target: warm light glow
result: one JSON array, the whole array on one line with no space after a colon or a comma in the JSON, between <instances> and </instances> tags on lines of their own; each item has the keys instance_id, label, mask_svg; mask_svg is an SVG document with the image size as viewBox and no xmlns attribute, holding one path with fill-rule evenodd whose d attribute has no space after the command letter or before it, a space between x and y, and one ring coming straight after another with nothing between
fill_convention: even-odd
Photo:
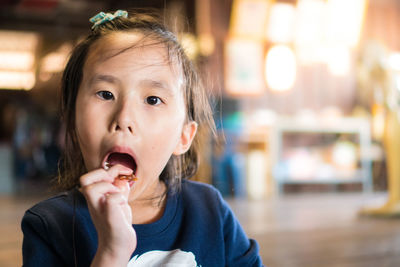
<instances>
[{"instance_id":1,"label":"warm light glow","mask_svg":"<svg viewBox=\"0 0 400 267\"><path fill-rule=\"evenodd\" d=\"M267 38L270 42L277 43L288 43L292 41L294 32L293 31L294 22L295 16L295 9L293 5L284 3L276 3L272 5L270 13L268 26L267 33Z\"/></svg>"},{"instance_id":2,"label":"warm light glow","mask_svg":"<svg viewBox=\"0 0 400 267\"><path fill-rule=\"evenodd\" d=\"M39 41L39 35L36 33L31 32L9 31L0 30L0 50L3 51L9 50L14 51L35 51Z\"/></svg>"},{"instance_id":3,"label":"warm light glow","mask_svg":"<svg viewBox=\"0 0 400 267\"><path fill-rule=\"evenodd\" d=\"M329 0L325 1L321 0L299 0L297 7L297 14L295 34L295 45L297 57L300 65L307 65L315 63L326 63L331 73L335 75L347 75L351 67L350 49L357 45L360 35L366 7L366 0Z\"/></svg>"},{"instance_id":4,"label":"warm light glow","mask_svg":"<svg viewBox=\"0 0 400 267\"><path fill-rule=\"evenodd\" d=\"M394 80L395 86L398 91L400 91L400 75L396 74L395 76L394 74Z\"/></svg>"},{"instance_id":5,"label":"warm light glow","mask_svg":"<svg viewBox=\"0 0 400 267\"><path fill-rule=\"evenodd\" d=\"M299 0L297 6L297 13L295 25L295 41L297 45L304 46L315 46L319 45L323 39L324 34L325 8L325 3L320 0Z\"/></svg>"},{"instance_id":6,"label":"warm light glow","mask_svg":"<svg viewBox=\"0 0 400 267\"><path fill-rule=\"evenodd\" d=\"M204 56L209 56L214 52L215 48L215 42L214 37L210 34L202 34L198 36L198 42L200 53Z\"/></svg>"},{"instance_id":7,"label":"warm light glow","mask_svg":"<svg viewBox=\"0 0 400 267\"><path fill-rule=\"evenodd\" d=\"M65 64L65 56L62 54L56 52L52 52L45 56L42 61L42 71L53 73L58 72L60 72L63 68Z\"/></svg>"},{"instance_id":8,"label":"warm light glow","mask_svg":"<svg viewBox=\"0 0 400 267\"><path fill-rule=\"evenodd\" d=\"M56 51L48 54L42 59L41 68L41 73L45 72L46 73L54 73L61 72L64 68L70 52L72 48L71 44L65 43Z\"/></svg>"},{"instance_id":9,"label":"warm light glow","mask_svg":"<svg viewBox=\"0 0 400 267\"><path fill-rule=\"evenodd\" d=\"M266 57L266 65L265 69L266 73L266 80L268 85L271 90L278 91L282 91L289 90L294 84L296 77L296 61L295 56L293 52L289 47L282 45L278 45L271 48L268 53Z\"/></svg>"},{"instance_id":10,"label":"warm light glow","mask_svg":"<svg viewBox=\"0 0 400 267\"><path fill-rule=\"evenodd\" d=\"M391 69L395 71L399 71L400 73L400 53L392 53L389 57L388 63Z\"/></svg>"},{"instance_id":11,"label":"warm light glow","mask_svg":"<svg viewBox=\"0 0 400 267\"><path fill-rule=\"evenodd\" d=\"M8 70L12 71L16 70L25 71L32 69L34 62L34 56L33 52L23 51L0 51L0 69L3 70Z\"/></svg>"},{"instance_id":12,"label":"warm light glow","mask_svg":"<svg viewBox=\"0 0 400 267\"><path fill-rule=\"evenodd\" d=\"M31 32L7 31L0 31L0 89L22 89L29 90L33 88L36 82L35 73L35 54L37 46L39 42L39 35L35 33Z\"/></svg>"},{"instance_id":13,"label":"warm light glow","mask_svg":"<svg viewBox=\"0 0 400 267\"><path fill-rule=\"evenodd\" d=\"M196 38L193 34L187 33L186 33L179 35L181 44L186 54L190 59L194 59L197 56L198 52L198 46Z\"/></svg>"},{"instance_id":14,"label":"warm light glow","mask_svg":"<svg viewBox=\"0 0 400 267\"><path fill-rule=\"evenodd\" d=\"M312 64L324 62L323 60L325 57L325 53L326 49L324 47L315 45L316 46L308 46L304 45L302 46L296 46L295 49L298 62L299 65L308 66L312 65Z\"/></svg>"},{"instance_id":15,"label":"warm light glow","mask_svg":"<svg viewBox=\"0 0 400 267\"><path fill-rule=\"evenodd\" d=\"M25 72L19 71L20 72L4 71L0 71L0 88L3 89L22 89L29 90L33 88L35 84L35 73L32 71Z\"/></svg>"},{"instance_id":16,"label":"warm light glow","mask_svg":"<svg viewBox=\"0 0 400 267\"><path fill-rule=\"evenodd\" d=\"M327 8L326 10L327 14L327 41L330 43L334 43L347 46L354 47L358 43L364 18L364 14L366 9L366 0L328 0L326 4Z\"/></svg>"},{"instance_id":17,"label":"warm light glow","mask_svg":"<svg viewBox=\"0 0 400 267\"><path fill-rule=\"evenodd\" d=\"M325 11L326 7L324 2L320 0L299 0L297 6L296 12L295 29L294 40L297 57L300 65L308 65L321 62L321 58L323 52L321 48L324 44Z\"/></svg>"},{"instance_id":18,"label":"warm light glow","mask_svg":"<svg viewBox=\"0 0 400 267\"><path fill-rule=\"evenodd\" d=\"M325 53L325 59L328 66L328 68L331 74L338 76L343 76L348 74L350 70L351 62L351 57L350 53L349 48L345 47L332 47L334 48L327 49Z\"/></svg>"},{"instance_id":19,"label":"warm light glow","mask_svg":"<svg viewBox=\"0 0 400 267\"><path fill-rule=\"evenodd\" d=\"M268 10L270 5L269 0L234 0L232 9L232 13L230 29L230 35L236 37L248 38L261 40L265 38L265 34L268 16Z\"/></svg>"}]
</instances>

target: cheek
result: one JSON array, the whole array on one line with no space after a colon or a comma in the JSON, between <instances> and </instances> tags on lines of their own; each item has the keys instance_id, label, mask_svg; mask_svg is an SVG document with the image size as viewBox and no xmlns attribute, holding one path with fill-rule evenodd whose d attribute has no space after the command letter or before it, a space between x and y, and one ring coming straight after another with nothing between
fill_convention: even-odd
<instances>
[{"instance_id":1,"label":"cheek","mask_svg":"<svg viewBox=\"0 0 400 267\"><path fill-rule=\"evenodd\" d=\"M166 140L163 138L159 138L159 139L151 143L151 145L147 146L148 150L146 154L143 167L145 172L149 172L149 171L159 177L159 176L165 167L173 152L174 146L172 140Z\"/></svg>"},{"instance_id":2,"label":"cheek","mask_svg":"<svg viewBox=\"0 0 400 267\"><path fill-rule=\"evenodd\" d=\"M149 148L153 151L165 151L165 153L172 153L178 143L179 143L181 134L180 127L171 127L171 125L166 125L166 127L160 128L157 131L153 132L153 137L150 141Z\"/></svg>"},{"instance_id":3,"label":"cheek","mask_svg":"<svg viewBox=\"0 0 400 267\"><path fill-rule=\"evenodd\" d=\"M146 140L147 145L144 148L149 150L146 153L151 163L159 162L159 171L161 171L173 153L176 147L180 143L181 129L181 125L177 123L175 124L165 124L163 123L162 127L152 127L151 133L148 132Z\"/></svg>"},{"instance_id":4,"label":"cheek","mask_svg":"<svg viewBox=\"0 0 400 267\"><path fill-rule=\"evenodd\" d=\"M82 142L90 142L96 135L100 133L101 128L104 123L105 110L101 110L97 105L95 105L91 99L85 96L85 94L82 95L78 94L76 105L75 126L80 138Z\"/></svg>"},{"instance_id":5,"label":"cheek","mask_svg":"<svg viewBox=\"0 0 400 267\"><path fill-rule=\"evenodd\" d=\"M86 109L85 110L79 102L78 101L77 105L75 123L76 130L79 142L82 148L82 144L86 144L91 139L90 137L90 133L91 133L88 129L93 127L91 126L92 122L88 113Z\"/></svg>"},{"instance_id":6,"label":"cheek","mask_svg":"<svg viewBox=\"0 0 400 267\"><path fill-rule=\"evenodd\" d=\"M82 105L81 106L81 102L77 101L76 117L75 124L76 133L78 140L79 146L87 169L92 169L96 167L97 151L97 146L96 145L99 141L100 128L99 127L99 121L93 115L90 109Z\"/></svg>"},{"instance_id":7,"label":"cheek","mask_svg":"<svg viewBox=\"0 0 400 267\"><path fill-rule=\"evenodd\" d=\"M145 114L144 112L143 116L138 116L140 123L137 124L141 126L143 132L147 132L148 135L151 135L155 143L162 142L162 143L171 142L172 140L176 141L180 138L185 118L184 108L175 109L170 108L165 110L160 111L156 114L152 113ZM173 107L179 105L174 103Z\"/></svg>"}]
</instances>

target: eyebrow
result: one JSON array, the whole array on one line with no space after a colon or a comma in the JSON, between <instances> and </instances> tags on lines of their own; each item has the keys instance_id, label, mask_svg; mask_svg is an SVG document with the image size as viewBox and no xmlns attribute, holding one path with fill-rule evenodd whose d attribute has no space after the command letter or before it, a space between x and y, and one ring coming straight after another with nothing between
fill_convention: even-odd
<instances>
[{"instance_id":1,"label":"eyebrow","mask_svg":"<svg viewBox=\"0 0 400 267\"><path fill-rule=\"evenodd\" d=\"M105 82L109 83L114 84L118 83L119 81L116 77L109 75L100 74L96 74L90 79L89 84L92 85L95 83L100 82Z\"/></svg>"},{"instance_id":2,"label":"eyebrow","mask_svg":"<svg viewBox=\"0 0 400 267\"><path fill-rule=\"evenodd\" d=\"M164 91L165 89L165 92L172 96L176 95L170 86L168 86L166 82L150 79L145 79L141 81L140 80L140 85L147 87L147 86L153 88L160 89Z\"/></svg>"},{"instance_id":3,"label":"eyebrow","mask_svg":"<svg viewBox=\"0 0 400 267\"><path fill-rule=\"evenodd\" d=\"M140 86L153 88L158 89L165 91L168 95L172 96L176 95L173 89L169 86L168 86L167 82L151 79L144 79L139 82ZM91 86L96 83L101 82L106 82L111 84L115 84L120 83L120 80L116 77L111 75L103 74L97 74L90 78L89 85Z\"/></svg>"}]
</instances>

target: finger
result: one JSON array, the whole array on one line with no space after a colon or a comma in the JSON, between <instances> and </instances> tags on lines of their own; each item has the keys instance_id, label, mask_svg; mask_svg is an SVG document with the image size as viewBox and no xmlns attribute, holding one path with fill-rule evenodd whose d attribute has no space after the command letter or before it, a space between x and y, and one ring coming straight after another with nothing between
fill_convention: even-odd
<instances>
[{"instance_id":1,"label":"finger","mask_svg":"<svg viewBox=\"0 0 400 267\"><path fill-rule=\"evenodd\" d=\"M105 203L105 209L107 216L109 222L121 223L125 222L127 226L131 226L132 222L132 219L131 210L128 204L127 198L123 195L119 193L112 193L114 194L109 194L106 196Z\"/></svg>"},{"instance_id":2,"label":"finger","mask_svg":"<svg viewBox=\"0 0 400 267\"><path fill-rule=\"evenodd\" d=\"M92 171L81 176L80 181L80 185L82 186L86 186L90 184L98 182L103 181L113 182L115 178L119 175L128 175L132 174L133 171L131 169L119 164L116 164L107 170L100 168Z\"/></svg>"},{"instance_id":3,"label":"finger","mask_svg":"<svg viewBox=\"0 0 400 267\"><path fill-rule=\"evenodd\" d=\"M128 203L126 197L120 193L111 193L107 195L106 198L107 205L113 206L118 205L123 205Z\"/></svg>"},{"instance_id":4,"label":"finger","mask_svg":"<svg viewBox=\"0 0 400 267\"><path fill-rule=\"evenodd\" d=\"M102 169L96 169L81 176L80 179L80 185L83 187L87 186L91 184L103 181L113 182L114 177L110 176L106 170Z\"/></svg>"},{"instance_id":5,"label":"finger","mask_svg":"<svg viewBox=\"0 0 400 267\"><path fill-rule=\"evenodd\" d=\"M108 170L107 168L107 172L111 177L115 178L120 175L131 175L133 172L133 170L129 168L119 164L118 164L111 166Z\"/></svg>"},{"instance_id":6,"label":"finger","mask_svg":"<svg viewBox=\"0 0 400 267\"><path fill-rule=\"evenodd\" d=\"M113 183L113 184L121 190L120 193L127 199L129 198L130 188L129 182L125 180L115 179Z\"/></svg>"},{"instance_id":7,"label":"finger","mask_svg":"<svg viewBox=\"0 0 400 267\"><path fill-rule=\"evenodd\" d=\"M89 205L96 209L99 209L107 194L119 193L122 190L117 187L111 183L107 182L98 182L83 187L82 186L81 191L85 197Z\"/></svg>"}]
</instances>

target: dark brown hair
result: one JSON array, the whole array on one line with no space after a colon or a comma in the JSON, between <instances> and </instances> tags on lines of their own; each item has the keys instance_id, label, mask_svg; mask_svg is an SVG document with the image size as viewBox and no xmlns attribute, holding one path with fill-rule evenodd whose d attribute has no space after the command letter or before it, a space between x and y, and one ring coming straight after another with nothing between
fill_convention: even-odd
<instances>
[{"instance_id":1,"label":"dark brown hair","mask_svg":"<svg viewBox=\"0 0 400 267\"><path fill-rule=\"evenodd\" d=\"M140 32L146 40L150 40L159 44L163 44L167 50L169 63L177 61L182 70L184 80L183 91L186 105L187 121L197 121L201 133L203 128L211 129L215 134L215 126L207 95L200 78L194 66L187 56L174 34L169 30L155 13L145 13L136 11L130 13L128 18L119 17L95 27L87 38L76 46L71 55L63 74L62 81L61 112L66 127L64 155L58 178L57 186L58 190L67 190L71 189L79 184L79 177L87 171L81 153L75 130L75 108L77 95L82 79L84 66L91 47L99 40L115 32ZM178 156L172 155L160 176L160 180L164 181L170 190L179 190L181 179L191 178L197 171L199 164L199 138L195 137L191 147L185 154Z\"/></svg>"}]
</instances>

